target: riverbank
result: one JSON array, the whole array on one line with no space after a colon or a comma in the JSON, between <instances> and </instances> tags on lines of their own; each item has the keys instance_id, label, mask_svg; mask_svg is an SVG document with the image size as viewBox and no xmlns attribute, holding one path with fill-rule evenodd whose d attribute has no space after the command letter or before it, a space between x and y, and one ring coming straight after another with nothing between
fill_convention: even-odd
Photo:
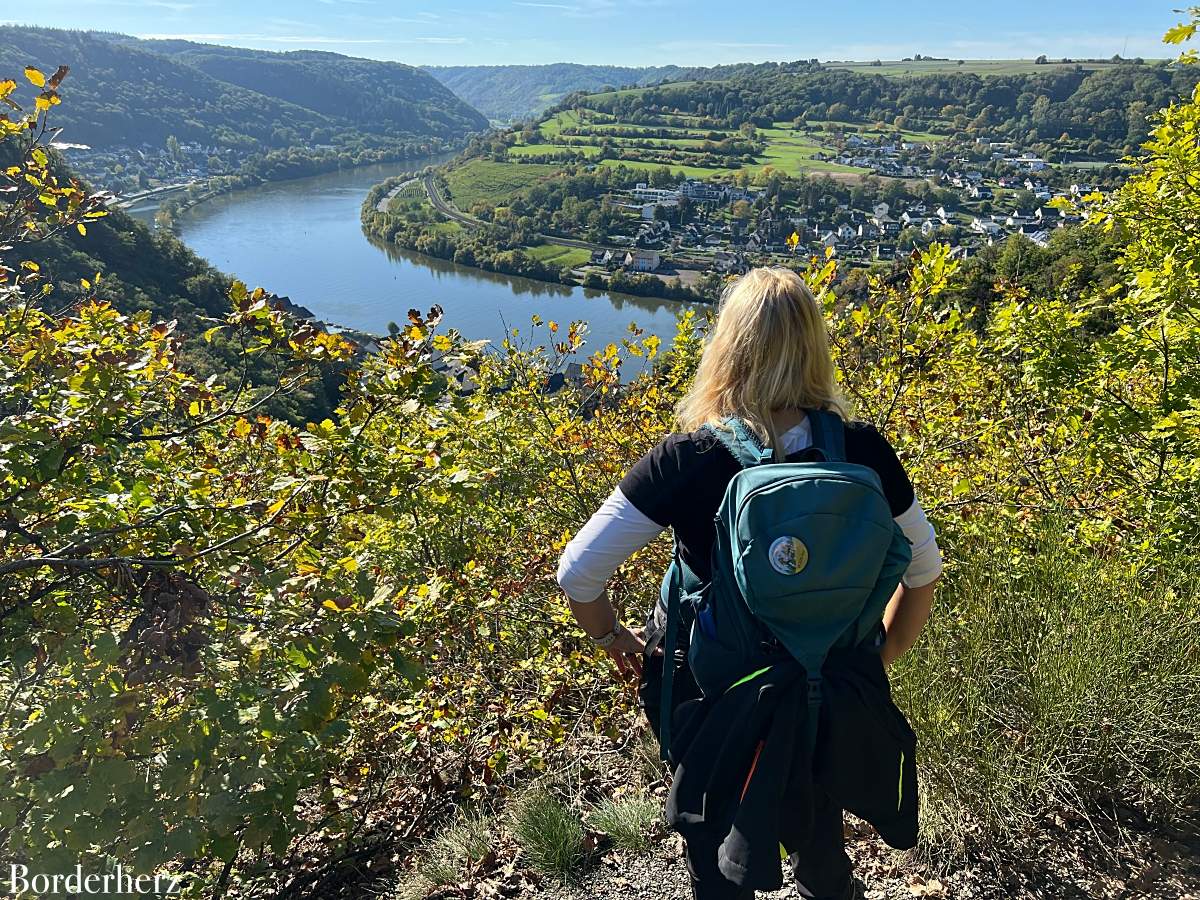
<instances>
[{"instance_id":1,"label":"riverbank","mask_svg":"<svg viewBox=\"0 0 1200 900\"><path fill-rule=\"evenodd\" d=\"M275 151L247 164L247 170L233 175L212 176L205 182L195 182L182 187L183 195L170 197L158 207L154 219L157 225L177 231L177 220L180 215L200 204L240 190L383 164L400 163L411 160L426 160L431 157L450 156L462 149L460 145L441 146L439 141L437 147L431 147L427 144L390 151L364 151L353 158L334 151L297 156L290 152ZM132 198L136 202L152 196L155 192ZM173 186L173 191L164 193L177 193L181 186Z\"/></svg>"},{"instance_id":2,"label":"riverbank","mask_svg":"<svg viewBox=\"0 0 1200 900\"><path fill-rule=\"evenodd\" d=\"M467 267L551 283L673 301L714 303L725 281L716 273L698 274L687 283L677 275L669 280L652 274L626 271L619 268L606 275L596 270L585 271L570 251L585 253L589 262L594 251L607 249L588 242L545 234L528 234L474 218L446 202L437 184L437 174L427 173L419 180L408 174L391 177L372 187L361 205L361 223L365 234L381 242ZM403 197L405 187L420 185L422 197L412 199L416 220L393 215L392 205ZM430 207L428 219L415 211L424 202ZM567 264L555 262L556 257L567 257ZM623 252L616 248L606 248L611 252Z\"/></svg>"}]
</instances>

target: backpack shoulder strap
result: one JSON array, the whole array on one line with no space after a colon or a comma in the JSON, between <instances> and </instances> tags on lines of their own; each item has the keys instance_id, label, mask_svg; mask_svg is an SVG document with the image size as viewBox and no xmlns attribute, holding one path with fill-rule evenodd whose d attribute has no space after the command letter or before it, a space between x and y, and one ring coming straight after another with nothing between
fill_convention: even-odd
<instances>
[{"instance_id":1,"label":"backpack shoulder strap","mask_svg":"<svg viewBox=\"0 0 1200 900\"><path fill-rule=\"evenodd\" d=\"M673 684L675 669L675 658L680 620L680 606L683 589L683 573L681 552L676 540L671 567L670 580L667 592L665 631L661 640L662 660L662 670L659 729L660 758L664 761L668 760L671 740L671 725L673 705Z\"/></svg>"},{"instance_id":2,"label":"backpack shoulder strap","mask_svg":"<svg viewBox=\"0 0 1200 900\"><path fill-rule=\"evenodd\" d=\"M724 421L725 428L708 423L703 427L712 433L717 439L733 456L743 469L771 461L774 453L768 448L764 448L755 434L741 419L730 417Z\"/></svg>"},{"instance_id":3,"label":"backpack shoulder strap","mask_svg":"<svg viewBox=\"0 0 1200 900\"><path fill-rule=\"evenodd\" d=\"M822 452L827 462L845 462L845 445L844 424L840 416L830 411L819 409L806 409L810 424L813 446Z\"/></svg>"}]
</instances>

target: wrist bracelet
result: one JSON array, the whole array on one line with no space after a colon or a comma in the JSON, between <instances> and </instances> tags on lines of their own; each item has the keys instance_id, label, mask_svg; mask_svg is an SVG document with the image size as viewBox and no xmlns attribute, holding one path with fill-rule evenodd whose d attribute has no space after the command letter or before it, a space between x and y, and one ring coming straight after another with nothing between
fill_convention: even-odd
<instances>
[{"instance_id":1,"label":"wrist bracelet","mask_svg":"<svg viewBox=\"0 0 1200 900\"><path fill-rule=\"evenodd\" d=\"M623 626L618 619L611 630L605 634L598 637L591 637L593 643L605 650L612 645L624 630Z\"/></svg>"}]
</instances>

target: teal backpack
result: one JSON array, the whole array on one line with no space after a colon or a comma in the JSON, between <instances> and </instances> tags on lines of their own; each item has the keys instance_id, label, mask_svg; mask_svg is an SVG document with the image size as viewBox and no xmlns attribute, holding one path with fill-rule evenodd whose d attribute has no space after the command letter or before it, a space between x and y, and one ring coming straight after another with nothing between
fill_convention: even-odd
<instances>
[{"instance_id":1,"label":"teal backpack","mask_svg":"<svg viewBox=\"0 0 1200 900\"><path fill-rule=\"evenodd\" d=\"M821 706L821 669L831 649L869 646L880 637L883 612L911 559L910 545L893 517L875 470L845 461L843 421L837 414L821 410L807 410L813 441L802 462L772 462L772 453L740 419L728 419L724 428L707 426L742 466L728 485L717 514L711 581L701 585L677 552L662 584L667 617L662 640L663 666L660 744L664 760L670 749L674 660L683 609L690 623L689 669L705 697L714 697L765 672L785 654L800 662L808 676L810 712Z\"/></svg>"}]
</instances>

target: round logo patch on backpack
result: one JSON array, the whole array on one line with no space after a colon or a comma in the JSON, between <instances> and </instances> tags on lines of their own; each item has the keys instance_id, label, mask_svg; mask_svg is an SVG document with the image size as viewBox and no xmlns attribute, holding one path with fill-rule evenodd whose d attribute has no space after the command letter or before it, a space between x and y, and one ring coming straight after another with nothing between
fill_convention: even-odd
<instances>
[{"instance_id":1,"label":"round logo patch on backpack","mask_svg":"<svg viewBox=\"0 0 1200 900\"><path fill-rule=\"evenodd\" d=\"M783 536L774 540L770 546L768 554L770 565L779 573L785 575L793 575L798 574L806 567L809 557L807 546L799 538L792 536Z\"/></svg>"}]
</instances>

